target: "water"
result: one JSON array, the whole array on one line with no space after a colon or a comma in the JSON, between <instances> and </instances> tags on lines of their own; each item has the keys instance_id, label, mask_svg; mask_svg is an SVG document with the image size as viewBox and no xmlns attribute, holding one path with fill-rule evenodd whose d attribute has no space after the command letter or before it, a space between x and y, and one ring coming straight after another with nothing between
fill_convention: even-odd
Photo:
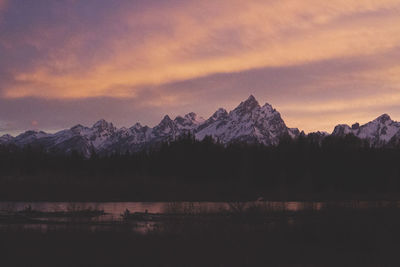
<instances>
[{"instance_id":1,"label":"water","mask_svg":"<svg viewBox=\"0 0 400 267\"><path fill-rule=\"evenodd\" d=\"M282 202L259 201L255 202L234 202L230 203L226 202L0 202L0 211L20 211L30 206L34 210L46 212L75 210L80 209L92 209L103 210L107 214L102 216L105 219L121 220L121 214L127 209L131 212L165 213L172 212L180 213L195 212L217 212L235 207L242 208L252 205L262 205L272 210L280 210L297 211L309 208L316 209L320 209L324 206L324 202Z\"/></svg>"},{"instance_id":2,"label":"water","mask_svg":"<svg viewBox=\"0 0 400 267\"><path fill-rule=\"evenodd\" d=\"M276 210L299 211L309 209L319 210L330 204L329 202L293 202L271 201L255 201L253 202L0 202L0 211L19 211L29 206L34 210L47 212L58 211L80 210L91 208L91 209L104 210L108 217L119 218L122 213L127 209L131 212L145 212L146 210L150 213L166 213L172 210L175 212L186 212L189 210L200 212L218 212L224 209L229 209L233 207L245 207L253 205L261 205L266 208L272 210ZM382 207L395 203L398 207L400 202L378 201L345 201L341 202L334 202L335 204L344 207L359 208Z\"/></svg>"},{"instance_id":3,"label":"water","mask_svg":"<svg viewBox=\"0 0 400 267\"><path fill-rule=\"evenodd\" d=\"M131 213L136 212L161 213L182 213L186 214L217 213L225 210L240 210L253 205L261 206L267 210L283 210L295 212L305 210L320 210L331 203L325 202L288 202L266 201L256 201L254 202L157 202L0 202L0 214L3 212L13 212L20 211L30 206L33 210L46 212L63 211L73 211L87 209L103 210L106 214L93 218L75 219L74 223L84 222L87 227L92 230L96 230L102 228L112 227L112 224L124 222L121 215L128 209ZM376 201L349 201L345 202L335 202L335 205L358 209L376 207L383 207L389 205L399 207L400 202ZM42 231L48 230L49 226L44 217L43 223L29 224L23 224L18 226L29 229L38 229ZM143 222L134 225L135 231L141 232L145 232L152 229L157 225L153 222ZM54 222L59 222L59 224L50 226L57 228L68 227L67 223L71 222L71 218L50 218ZM5 226L0 224L0 228Z\"/></svg>"}]
</instances>

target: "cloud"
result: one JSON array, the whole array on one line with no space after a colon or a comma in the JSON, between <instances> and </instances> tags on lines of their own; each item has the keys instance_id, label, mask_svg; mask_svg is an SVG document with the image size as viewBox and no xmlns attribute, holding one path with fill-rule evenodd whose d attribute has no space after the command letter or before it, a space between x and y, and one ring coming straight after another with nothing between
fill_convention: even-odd
<instances>
[{"instance_id":1,"label":"cloud","mask_svg":"<svg viewBox=\"0 0 400 267\"><path fill-rule=\"evenodd\" d=\"M104 18L104 22L94 29L92 23L86 24L77 23L76 32L67 30L69 23L62 25L40 25L21 38L22 42L31 43L39 51L49 51L43 58L34 60L29 71L13 71L13 81L3 88L3 97L14 98L31 96L36 97L66 99L107 96L116 97L135 97L146 87L201 77L217 73L239 72L256 68L300 65L323 60L357 56L366 56L391 49L400 43L400 31L399 2L390 0L378 1L350 1L338 0L321 2L316 0L302 1L224 1L208 1L200 3L196 1L176 1L169 7L155 7L137 12L134 5L127 4ZM55 48L51 46L54 42L59 45ZM64 40L60 34L67 33ZM65 18L69 22L74 16Z\"/></svg>"},{"instance_id":2,"label":"cloud","mask_svg":"<svg viewBox=\"0 0 400 267\"><path fill-rule=\"evenodd\" d=\"M307 132L319 130L332 131L335 125L341 123L366 122L384 113L389 113L395 119L400 120L400 109L398 105L398 90L388 85L382 86L381 80L375 81L373 73L396 66L399 50L392 50L386 54L329 60L310 63L305 65L278 67L269 67L233 73L215 74L203 77L154 86L148 86L140 91L135 98L98 98L51 100L32 98L3 99L0 103L0 119L16 121L19 130L32 128L31 121L40 118L40 128L49 131L70 127L78 123L90 125L100 118L104 118L120 126L131 126L137 121L150 126L156 125L166 113L173 117L193 111L204 117L210 116L217 108L222 107L231 110L251 93L255 95L261 104L267 102L273 105L281 114L288 126L297 127Z\"/></svg>"},{"instance_id":3,"label":"cloud","mask_svg":"<svg viewBox=\"0 0 400 267\"><path fill-rule=\"evenodd\" d=\"M2 23L3 17L3 13L6 9L7 5L7 0L0 0L0 24Z\"/></svg>"},{"instance_id":4,"label":"cloud","mask_svg":"<svg viewBox=\"0 0 400 267\"><path fill-rule=\"evenodd\" d=\"M7 0L0 0L0 11L4 10L6 6L7 2Z\"/></svg>"},{"instance_id":5,"label":"cloud","mask_svg":"<svg viewBox=\"0 0 400 267\"><path fill-rule=\"evenodd\" d=\"M0 67L0 119L14 124L11 130L16 131L32 127L32 121L38 120L41 128L52 130L68 127L79 122L89 125L102 117L128 127L138 120L151 125L155 125L164 114L176 115L194 111L206 118L219 107L231 109L252 93L262 102L268 102L278 109L289 126L307 130L332 130L335 124L367 121L382 113L391 111L394 118L400 118L399 100L400 80L400 4L399 0L343 0L321 1L317 0L247 1L232 0L204 1L183 0L159 1L98 0L94 1L8 1L0 0Z\"/></svg>"}]
</instances>

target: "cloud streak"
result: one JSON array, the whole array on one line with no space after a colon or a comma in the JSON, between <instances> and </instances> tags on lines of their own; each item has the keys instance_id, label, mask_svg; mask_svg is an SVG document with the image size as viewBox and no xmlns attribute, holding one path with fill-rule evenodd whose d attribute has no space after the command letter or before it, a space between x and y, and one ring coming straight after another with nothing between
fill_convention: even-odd
<instances>
[{"instance_id":1,"label":"cloud streak","mask_svg":"<svg viewBox=\"0 0 400 267\"><path fill-rule=\"evenodd\" d=\"M278 2L252 1L218 1L199 4L195 2L179 2L168 9L152 9L138 15L133 8L117 10L106 18L104 23L112 22L110 31L116 27L124 28L113 33L106 33L106 37L93 47L94 38L90 38L90 28L70 33L55 50L51 45L52 36L64 31L68 24L34 28L32 37L22 38L22 42L29 42L39 50L51 51L45 58L36 60L29 71L14 72L14 84L9 84L3 91L3 96L11 98L30 96L48 98L77 98L99 96L126 97L134 97L141 86L155 85L209 75L213 73L234 72L269 66L288 66L340 57L359 55L368 55L391 49L400 43L400 31L399 2L391 0L358 2L337 0L322 4L318 1L293 1L287 0ZM88 49L94 49L91 55L87 57ZM67 23L73 18L67 17ZM94 32L98 36L102 32Z\"/></svg>"},{"instance_id":2,"label":"cloud streak","mask_svg":"<svg viewBox=\"0 0 400 267\"><path fill-rule=\"evenodd\" d=\"M288 120L289 125L308 130L330 129L333 123L356 118L355 108L362 110L357 113L364 118L375 112L394 106L399 99L400 81L400 64L394 60L400 56L400 2L396 0L375 0L355 1L343 0L321 1L314 0L250 1L227 0L211 1L130 1L126 0L112 1L99 0L95 1L10 1L0 0L0 96L3 101L15 101L16 105L25 99L40 99L34 106L39 109L40 104L52 111L57 108L43 104L49 101L71 103L92 103L94 99L112 99L125 107L134 102L135 108L129 110L144 114L151 109L166 113L195 110L206 116L218 106L231 107L251 93L276 106ZM162 114L154 114L143 119L154 124ZM321 114L330 116L329 124L320 122ZM101 114L87 114L87 120ZM41 122L37 116L28 120ZM200 106L198 99L205 104Z\"/></svg>"}]
</instances>

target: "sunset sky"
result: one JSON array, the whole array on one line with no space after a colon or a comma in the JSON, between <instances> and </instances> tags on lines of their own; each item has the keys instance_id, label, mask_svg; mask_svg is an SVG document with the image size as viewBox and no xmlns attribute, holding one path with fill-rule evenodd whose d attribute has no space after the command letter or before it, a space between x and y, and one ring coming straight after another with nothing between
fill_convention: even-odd
<instances>
[{"instance_id":1,"label":"sunset sky","mask_svg":"<svg viewBox=\"0 0 400 267\"><path fill-rule=\"evenodd\" d=\"M266 101L278 110L289 127L296 127L307 132L318 130L332 131L334 126L340 123L367 122L384 113L388 113L395 120L400 120L400 0L274 0L216 0L210 1L178 0L0 0L0 134L10 133L15 134L28 129L39 129L51 132L78 124L91 125L100 118L111 121L117 126L131 126L138 121L153 127L166 113L173 117L193 111L207 119L219 106L231 110L252 93L263 105Z\"/></svg>"}]
</instances>

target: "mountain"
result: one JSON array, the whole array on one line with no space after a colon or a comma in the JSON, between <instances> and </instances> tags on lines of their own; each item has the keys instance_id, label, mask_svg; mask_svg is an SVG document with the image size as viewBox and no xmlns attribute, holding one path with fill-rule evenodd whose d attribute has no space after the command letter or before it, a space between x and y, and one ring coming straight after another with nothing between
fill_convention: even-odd
<instances>
[{"instance_id":1,"label":"mountain","mask_svg":"<svg viewBox=\"0 0 400 267\"><path fill-rule=\"evenodd\" d=\"M179 130L182 131L192 131L198 127L200 125L206 121L204 119L193 112L190 113L186 114L184 117L178 116L174 119L174 122Z\"/></svg>"},{"instance_id":2,"label":"mountain","mask_svg":"<svg viewBox=\"0 0 400 267\"><path fill-rule=\"evenodd\" d=\"M110 138L114 135L117 130L112 123L109 123L104 120L98 120L91 128L80 125L77 125L69 129L63 130L54 134L49 134L44 132L30 131L23 133L12 139L10 139L5 143L17 145L21 147L27 145L44 147L46 151L65 153L71 153L72 151L76 151L84 156L89 157L94 152L100 151L107 148Z\"/></svg>"},{"instance_id":3,"label":"mountain","mask_svg":"<svg viewBox=\"0 0 400 267\"><path fill-rule=\"evenodd\" d=\"M400 122L393 121L388 114L383 114L372 121L360 126L359 123L356 123L351 126L345 124L337 125L332 133L333 136L344 136L348 134L352 134L357 137L363 139L368 140L371 146L379 147L388 144L397 144L400 139Z\"/></svg>"},{"instance_id":4,"label":"mountain","mask_svg":"<svg viewBox=\"0 0 400 267\"><path fill-rule=\"evenodd\" d=\"M171 141L184 134L189 133L193 134L197 140L203 140L206 136L210 136L214 139L224 144L235 142L258 143L269 145L276 145L282 137L288 136L294 138L306 135L295 128L288 128L277 110L267 103L261 106L252 94L229 113L223 108L218 109L213 115L206 120L192 112L182 116L178 116L173 120L167 115L153 128L137 123L129 128L123 127L118 129L111 123L104 120L99 120L90 127L79 125L51 134L40 131L27 131L15 137L4 135L0 138L0 144L11 144L21 147L28 145L42 147L47 151L59 153L71 153L75 151L87 157L94 153L103 154L135 152L154 146L162 142ZM344 136L348 134L352 134L362 139L368 140L371 145L377 147L387 145L400 145L400 122L393 121L387 114L383 114L374 120L363 125L356 123L351 126L344 124L337 125L331 135L336 136ZM319 143L330 134L324 132L315 132L307 135Z\"/></svg>"},{"instance_id":5,"label":"mountain","mask_svg":"<svg viewBox=\"0 0 400 267\"><path fill-rule=\"evenodd\" d=\"M189 133L193 134L197 140L203 140L206 136L210 136L214 139L224 144L235 142L258 143L269 145L276 145L282 137L288 136L294 138L306 135L295 128L288 128L277 110L267 103L261 106L252 94L251 96L229 112L222 108L218 109L213 115L206 120L192 112L172 119L167 115L153 128L137 123L129 128L123 127L118 129L111 123L104 120L99 120L90 127L79 125L52 134L41 131L29 130L15 137L4 135L0 137L0 144L22 147L27 145L41 147L50 152L69 154L75 151L89 158L93 153L104 154L135 152L154 146L166 141L171 141L184 134ZM356 123L351 126L344 124L337 125L332 132L331 136L343 136L351 134L362 139L368 140L371 145L376 147L400 145L400 122L393 121L387 114L383 114L374 120L363 125ZM325 132L315 132L307 135L316 142L321 143L329 134Z\"/></svg>"},{"instance_id":6,"label":"mountain","mask_svg":"<svg viewBox=\"0 0 400 267\"><path fill-rule=\"evenodd\" d=\"M201 140L206 136L211 136L215 139L225 144L228 143L241 141L255 143L262 143L266 145L274 145L278 144L280 138L286 135L297 136L299 131L296 129L294 130L287 128L279 113L268 104L261 107L252 94L246 101L240 103L235 109L228 113L224 109L220 109L215 113L194 132L197 139Z\"/></svg>"},{"instance_id":7,"label":"mountain","mask_svg":"<svg viewBox=\"0 0 400 267\"><path fill-rule=\"evenodd\" d=\"M136 152L156 145L165 141L171 141L186 133L192 133L196 139L203 140L207 135L224 144L235 142L260 143L267 145L276 145L282 137L287 136L294 138L306 135L295 128L288 128L277 110L267 103L261 106L252 95L229 112L221 108L206 120L192 112L172 119L167 115L153 128L137 123L129 128L117 128L111 123L104 120L100 120L90 127L79 125L51 134L40 131L27 131L15 137L8 135L0 136L0 144L11 144L21 147L28 145L40 146L49 151L60 153L69 153L76 151L88 157L94 153L102 154ZM372 146L400 145L400 122L394 121L385 113L372 121L360 126L357 122L351 126L343 124L337 125L331 135L336 136L344 136L348 134L352 134L362 139L367 139ZM317 142L320 143L329 135L326 131L307 134Z\"/></svg>"},{"instance_id":8,"label":"mountain","mask_svg":"<svg viewBox=\"0 0 400 267\"><path fill-rule=\"evenodd\" d=\"M14 137L8 134L6 134L0 137L0 144L5 143L7 143L13 140L14 138Z\"/></svg>"},{"instance_id":9,"label":"mountain","mask_svg":"<svg viewBox=\"0 0 400 267\"><path fill-rule=\"evenodd\" d=\"M15 144L19 146L24 146L33 142L34 142L39 139L44 138L48 136L48 134L42 131L38 131L30 130L19 135L13 139L9 140L9 142L13 142Z\"/></svg>"}]
</instances>

